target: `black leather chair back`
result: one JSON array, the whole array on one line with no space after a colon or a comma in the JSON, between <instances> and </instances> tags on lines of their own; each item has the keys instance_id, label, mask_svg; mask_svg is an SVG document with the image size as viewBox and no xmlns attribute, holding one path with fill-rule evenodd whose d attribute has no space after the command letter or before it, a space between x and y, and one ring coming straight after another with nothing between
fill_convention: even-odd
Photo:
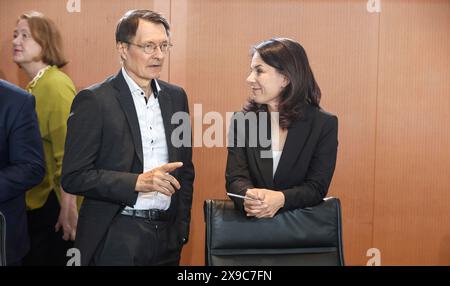
<instances>
[{"instance_id":1,"label":"black leather chair back","mask_svg":"<svg viewBox=\"0 0 450 286\"><path fill-rule=\"evenodd\" d=\"M0 211L0 266L6 266L6 246L5 248L6 242L6 221L4 216Z\"/></svg>"},{"instance_id":2,"label":"black leather chair back","mask_svg":"<svg viewBox=\"0 0 450 286\"><path fill-rule=\"evenodd\" d=\"M338 198L327 198L320 204L311 208L299 209L283 212L270 219L247 218L241 211L235 209L233 201L227 200L207 200L204 205L206 228L206 266L241 266L258 265L265 266L288 265L344 265L340 202Z\"/></svg>"}]
</instances>

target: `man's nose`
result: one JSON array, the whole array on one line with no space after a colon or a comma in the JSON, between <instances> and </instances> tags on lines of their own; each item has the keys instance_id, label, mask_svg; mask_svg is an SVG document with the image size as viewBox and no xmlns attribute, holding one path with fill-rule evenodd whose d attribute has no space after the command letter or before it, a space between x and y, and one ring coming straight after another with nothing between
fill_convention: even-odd
<instances>
[{"instance_id":1,"label":"man's nose","mask_svg":"<svg viewBox=\"0 0 450 286\"><path fill-rule=\"evenodd\" d=\"M160 59L164 58L165 54L162 52L161 47L158 46L155 50L153 57L159 59Z\"/></svg>"}]
</instances>

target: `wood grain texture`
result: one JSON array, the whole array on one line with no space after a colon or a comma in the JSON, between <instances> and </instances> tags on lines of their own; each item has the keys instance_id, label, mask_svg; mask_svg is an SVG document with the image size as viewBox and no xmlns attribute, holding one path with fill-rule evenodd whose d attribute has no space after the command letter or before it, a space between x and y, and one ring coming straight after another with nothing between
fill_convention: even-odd
<instances>
[{"instance_id":1,"label":"wood grain texture","mask_svg":"<svg viewBox=\"0 0 450 286\"><path fill-rule=\"evenodd\" d=\"M240 109L250 92L245 83L250 63L249 51L252 45L273 37L288 37L298 40L307 51L312 67L323 93L322 106L339 117L339 155L336 173L329 194L341 198L344 209L344 223L345 251L348 264L365 264L365 251L372 246L373 196L374 177L377 64L378 48L378 14L368 14L364 5L357 1L341 1L337 3L329 1L172 1L172 17L174 50L171 55L170 79L187 90L191 104L202 103L204 112L216 111L222 114ZM203 147L194 149L194 159L197 175L195 187L191 241L184 250L183 263L198 265L204 264L204 227L202 205L204 200L214 198L226 198L224 172L227 150Z\"/></svg>"},{"instance_id":2,"label":"wood grain texture","mask_svg":"<svg viewBox=\"0 0 450 286\"><path fill-rule=\"evenodd\" d=\"M449 34L450 22L450 5L448 1L409 1L407 5L402 1L385 1L381 18L380 57L376 158L374 234L374 246L381 250L383 265L450 265L450 214L449 210L450 192L450 123L448 109L450 105L450 38Z\"/></svg>"},{"instance_id":3,"label":"wood grain texture","mask_svg":"<svg viewBox=\"0 0 450 286\"><path fill-rule=\"evenodd\" d=\"M153 9L153 0L131 0L123 1L117 0L109 1L97 0L81 1L81 12L69 13L66 8L67 1L53 0L32 0L6 1L2 0L0 12L0 37L1 44L0 55L2 59L0 66L0 76L22 87L26 86L28 80L24 74L12 61L12 36L16 21L19 15L30 10L35 10L43 13L56 23L62 34L65 54L70 63L64 69L74 82L78 90L99 82L118 72L120 65L115 43L115 30L118 21L126 11L145 7L149 9ZM162 78L168 79L168 65L162 72ZM160 11L167 14L171 11Z\"/></svg>"},{"instance_id":4,"label":"wood grain texture","mask_svg":"<svg viewBox=\"0 0 450 286\"><path fill-rule=\"evenodd\" d=\"M366 250L375 247L381 249L381 265L450 265L450 193L450 117L447 110L450 105L450 4L448 0L414 1L399 0L381 1L381 13L369 13L366 8L367 1L295 0L152 0L82 0L81 13L67 13L65 0L0 0L0 77L24 87L28 81L25 76L12 61L11 42L16 19L22 12L34 9L42 12L54 20L62 31L66 53L70 62L65 69L79 89L92 85L117 72L120 66L115 48L114 31L118 20L128 9L145 8L161 11L171 22L174 47L167 59L162 78L183 87L188 92L195 137L202 136L211 125L202 122L208 112L216 112L226 118L226 113L239 110L250 93L245 81L250 63L249 48L263 40L278 36L294 38L304 46L323 95L321 106L339 117L339 147L336 172L328 195L339 197L342 203L345 257L347 265L366 265ZM227 153L225 147L211 148L201 145L193 149L196 172L190 241L183 251L181 263L185 265L204 265L204 234L203 203L205 199L226 199L224 173ZM227 123L219 122L225 144Z\"/></svg>"}]
</instances>

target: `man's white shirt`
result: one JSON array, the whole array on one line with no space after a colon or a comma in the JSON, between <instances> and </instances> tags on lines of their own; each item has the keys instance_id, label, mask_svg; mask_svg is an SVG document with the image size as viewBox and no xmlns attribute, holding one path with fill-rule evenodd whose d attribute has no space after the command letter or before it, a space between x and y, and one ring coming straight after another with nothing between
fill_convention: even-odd
<instances>
[{"instance_id":1,"label":"man's white shirt","mask_svg":"<svg viewBox=\"0 0 450 286\"><path fill-rule=\"evenodd\" d=\"M161 111L158 100L152 93L149 97L147 102L145 98L145 93L127 73L122 66L122 73L126 82L131 92L138 119L143 151L143 171L145 172L167 163L169 159L164 126ZM150 193L139 192L136 203L133 208L141 210L156 209L166 210L170 207L171 198L159 192L148 192ZM158 92L161 90L158 83L155 79L155 85Z\"/></svg>"}]
</instances>

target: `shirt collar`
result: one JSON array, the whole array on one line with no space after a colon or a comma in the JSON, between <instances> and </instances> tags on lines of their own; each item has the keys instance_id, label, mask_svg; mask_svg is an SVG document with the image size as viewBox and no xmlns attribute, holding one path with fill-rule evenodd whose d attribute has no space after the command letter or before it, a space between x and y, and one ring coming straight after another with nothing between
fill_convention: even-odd
<instances>
[{"instance_id":1,"label":"shirt collar","mask_svg":"<svg viewBox=\"0 0 450 286\"><path fill-rule=\"evenodd\" d=\"M136 93L139 94L143 92L142 88L129 76L124 67L122 67L121 70L122 70L122 74L129 88L131 93L134 94ZM153 79L150 84L151 84L152 90L155 97L156 99L158 96L159 92L161 89L156 79Z\"/></svg>"}]
</instances>

